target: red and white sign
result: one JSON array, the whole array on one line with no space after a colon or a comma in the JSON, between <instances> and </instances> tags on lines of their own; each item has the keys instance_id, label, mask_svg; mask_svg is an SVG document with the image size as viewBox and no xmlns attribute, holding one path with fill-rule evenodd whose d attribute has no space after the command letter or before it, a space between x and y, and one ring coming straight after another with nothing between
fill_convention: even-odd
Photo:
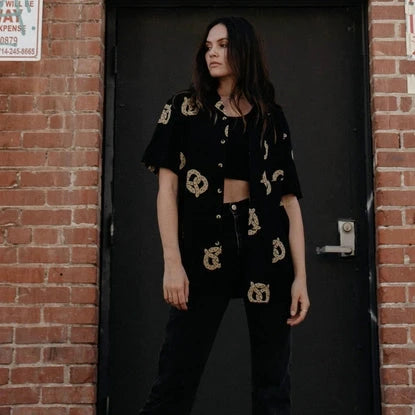
<instances>
[{"instance_id":1,"label":"red and white sign","mask_svg":"<svg viewBox=\"0 0 415 415\"><path fill-rule=\"evenodd\" d=\"M0 0L0 61L36 61L41 59L42 19L43 0Z\"/></svg>"},{"instance_id":2,"label":"red and white sign","mask_svg":"<svg viewBox=\"0 0 415 415\"><path fill-rule=\"evenodd\" d=\"M405 0L406 27L406 32L407 54L409 59L415 59L415 2L412 0Z\"/></svg>"}]
</instances>

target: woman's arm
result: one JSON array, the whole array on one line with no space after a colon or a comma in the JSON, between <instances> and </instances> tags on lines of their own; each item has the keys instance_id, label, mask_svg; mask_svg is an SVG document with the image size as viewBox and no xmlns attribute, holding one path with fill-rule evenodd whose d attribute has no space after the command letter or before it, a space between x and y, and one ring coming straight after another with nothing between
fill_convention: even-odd
<instances>
[{"instance_id":1,"label":"woman's arm","mask_svg":"<svg viewBox=\"0 0 415 415\"><path fill-rule=\"evenodd\" d=\"M178 177L172 170L165 168L160 168L159 173L159 188L157 198L157 212L159 229L163 248L164 266L163 286L164 300L179 309L183 310L187 310L186 302L188 301L189 289L189 281L183 266L179 247L178 234L178 209L177 204L178 182Z\"/></svg>"},{"instance_id":2,"label":"woman's arm","mask_svg":"<svg viewBox=\"0 0 415 415\"><path fill-rule=\"evenodd\" d=\"M282 196L282 200L288 216L290 225L289 228L289 240L293 263L295 278L292 287L292 295L291 314L293 317L287 320L287 324L295 325L303 321L310 304L307 291L305 263L305 254L304 231L300 205L296 196L292 194L287 194ZM301 308L297 314L297 306L299 301L301 304Z\"/></svg>"}]
</instances>

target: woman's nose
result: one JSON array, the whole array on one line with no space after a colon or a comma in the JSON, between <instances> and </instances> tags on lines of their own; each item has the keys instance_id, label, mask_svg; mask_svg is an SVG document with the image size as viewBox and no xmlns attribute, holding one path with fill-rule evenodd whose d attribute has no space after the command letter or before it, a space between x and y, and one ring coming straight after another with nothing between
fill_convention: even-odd
<instances>
[{"instance_id":1,"label":"woman's nose","mask_svg":"<svg viewBox=\"0 0 415 415\"><path fill-rule=\"evenodd\" d=\"M212 47L209 53L210 56L217 56L217 50L213 47Z\"/></svg>"}]
</instances>

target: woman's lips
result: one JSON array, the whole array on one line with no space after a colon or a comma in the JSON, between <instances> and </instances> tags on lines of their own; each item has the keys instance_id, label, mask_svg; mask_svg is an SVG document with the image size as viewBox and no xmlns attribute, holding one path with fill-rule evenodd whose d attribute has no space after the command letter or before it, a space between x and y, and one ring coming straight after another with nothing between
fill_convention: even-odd
<instances>
[{"instance_id":1,"label":"woman's lips","mask_svg":"<svg viewBox=\"0 0 415 415\"><path fill-rule=\"evenodd\" d=\"M220 64L221 63L214 62L210 63L209 67L210 66L211 67L215 66L219 66Z\"/></svg>"}]
</instances>

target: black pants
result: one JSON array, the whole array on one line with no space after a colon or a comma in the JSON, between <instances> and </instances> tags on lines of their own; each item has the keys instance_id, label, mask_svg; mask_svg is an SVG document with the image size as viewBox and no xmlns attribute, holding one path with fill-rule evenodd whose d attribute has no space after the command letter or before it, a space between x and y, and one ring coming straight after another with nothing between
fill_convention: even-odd
<instances>
[{"instance_id":1,"label":"black pants","mask_svg":"<svg viewBox=\"0 0 415 415\"><path fill-rule=\"evenodd\" d=\"M171 305L164 341L160 349L158 375L152 387L144 407L139 411L139 415L186 415L190 414L201 377L218 329L231 297L229 294L213 296L193 295L189 292L188 310L179 310ZM291 402L290 397L291 388L290 377L291 355L291 327L285 322L289 316L290 303L250 303L244 292L243 298L250 336L252 383L252 415L290 415ZM244 242L248 211L247 199L234 203L225 203L223 219L225 232L222 241L224 245L224 253L228 251L228 257L223 257L223 265L227 270L227 279L236 280L240 272L240 259L244 252ZM223 409L223 413L233 412L231 407Z\"/></svg>"}]
</instances>

